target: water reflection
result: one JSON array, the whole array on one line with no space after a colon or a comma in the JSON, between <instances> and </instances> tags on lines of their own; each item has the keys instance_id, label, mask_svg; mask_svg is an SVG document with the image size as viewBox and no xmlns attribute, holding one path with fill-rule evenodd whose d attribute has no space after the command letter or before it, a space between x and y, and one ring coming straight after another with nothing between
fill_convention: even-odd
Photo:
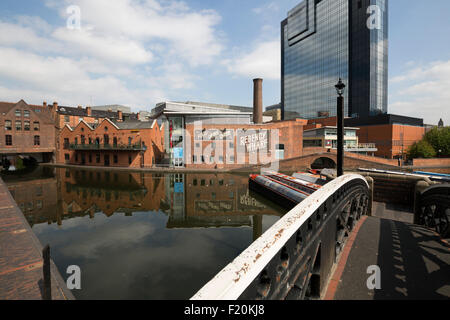
<instances>
[{"instance_id":1,"label":"water reflection","mask_svg":"<svg viewBox=\"0 0 450 320\"><path fill-rule=\"evenodd\" d=\"M67 266L74 264L81 266L83 274L83 290L73 292L78 299L188 299L204 284L283 215L285 211L248 190L248 177L244 175L218 174L153 174L56 169L52 175L28 180L6 181L12 193L41 242L51 244L53 258L64 278Z\"/></svg>"}]
</instances>

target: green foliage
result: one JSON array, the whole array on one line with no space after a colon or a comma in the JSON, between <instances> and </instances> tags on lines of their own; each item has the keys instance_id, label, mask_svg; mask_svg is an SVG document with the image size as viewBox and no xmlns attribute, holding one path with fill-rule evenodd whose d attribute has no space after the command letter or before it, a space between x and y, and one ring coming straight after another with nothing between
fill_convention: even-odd
<instances>
[{"instance_id":1,"label":"green foliage","mask_svg":"<svg viewBox=\"0 0 450 320\"><path fill-rule=\"evenodd\" d=\"M436 152L433 147L428 141L424 140L423 140L413 144L409 149L408 152L408 157L409 159L420 158L432 158L436 156Z\"/></svg>"},{"instance_id":2,"label":"green foliage","mask_svg":"<svg viewBox=\"0 0 450 320\"><path fill-rule=\"evenodd\" d=\"M19 157L17 157L16 162L16 170L21 170L25 168L24 163L23 165L23 160Z\"/></svg>"},{"instance_id":3,"label":"green foliage","mask_svg":"<svg viewBox=\"0 0 450 320\"><path fill-rule=\"evenodd\" d=\"M432 130L425 134L424 140L428 142L432 146L436 152L437 156L450 157L450 127L449 126L441 128L433 128ZM438 151L441 150L441 152Z\"/></svg>"}]
</instances>

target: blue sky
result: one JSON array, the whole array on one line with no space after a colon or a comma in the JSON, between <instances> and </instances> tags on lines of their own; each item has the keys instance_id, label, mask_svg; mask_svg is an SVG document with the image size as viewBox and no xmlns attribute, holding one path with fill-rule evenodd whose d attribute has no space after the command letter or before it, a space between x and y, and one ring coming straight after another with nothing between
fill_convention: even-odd
<instances>
[{"instance_id":1,"label":"blue sky","mask_svg":"<svg viewBox=\"0 0 450 320\"><path fill-rule=\"evenodd\" d=\"M155 103L165 100L188 101L203 101L251 106L252 102L252 77L264 77L264 105L270 105L280 101L280 22L300 0L269 1L253 0L191 1L151 0L46 0L1 0L0 5L0 101L16 101L22 98L30 103L41 104L44 100L48 102L57 101L62 105L81 105L122 104L132 106L135 110L152 108ZM450 0L421 1L417 0L394 0L389 3L390 16L389 45L389 112L424 118L427 123L436 124L440 117L448 124L450 120L450 19ZM69 30L66 26L69 15L65 10L71 5L77 5L81 10L81 30Z\"/></svg>"}]
</instances>

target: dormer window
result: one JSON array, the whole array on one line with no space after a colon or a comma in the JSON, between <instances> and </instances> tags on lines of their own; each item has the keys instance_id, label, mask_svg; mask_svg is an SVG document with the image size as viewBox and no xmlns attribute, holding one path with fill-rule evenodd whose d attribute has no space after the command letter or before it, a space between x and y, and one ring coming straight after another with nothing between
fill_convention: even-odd
<instances>
[{"instance_id":1,"label":"dormer window","mask_svg":"<svg viewBox=\"0 0 450 320\"><path fill-rule=\"evenodd\" d=\"M30 116L30 111L28 110L24 110L24 117L25 117L29 118Z\"/></svg>"}]
</instances>

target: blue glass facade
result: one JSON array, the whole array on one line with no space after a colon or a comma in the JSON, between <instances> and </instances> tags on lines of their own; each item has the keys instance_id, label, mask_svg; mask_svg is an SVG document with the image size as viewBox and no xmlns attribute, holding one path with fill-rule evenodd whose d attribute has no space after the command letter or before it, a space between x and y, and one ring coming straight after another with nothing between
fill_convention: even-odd
<instances>
[{"instance_id":1,"label":"blue glass facade","mask_svg":"<svg viewBox=\"0 0 450 320\"><path fill-rule=\"evenodd\" d=\"M387 0L305 0L288 13L288 18L281 23L282 43L282 107L284 119L301 118L309 119L327 115L336 116L336 91L334 87L340 77L348 87L345 93L345 115L364 117L369 115L387 112L387 9ZM380 9L376 11L375 27L369 28L368 21L371 15L368 11L374 4Z\"/></svg>"}]
</instances>

